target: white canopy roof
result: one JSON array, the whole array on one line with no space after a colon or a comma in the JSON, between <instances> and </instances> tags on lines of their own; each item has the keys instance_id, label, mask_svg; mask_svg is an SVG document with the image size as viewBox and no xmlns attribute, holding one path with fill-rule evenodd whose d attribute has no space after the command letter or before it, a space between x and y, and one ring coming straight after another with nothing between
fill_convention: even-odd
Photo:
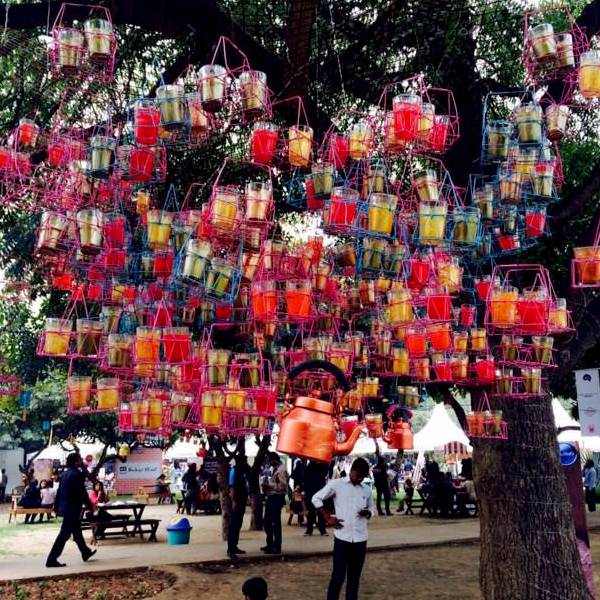
<instances>
[{"instance_id":1,"label":"white canopy roof","mask_svg":"<svg viewBox=\"0 0 600 600\"><path fill-rule=\"evenodd\" d=\"M416 451L432 451L439 448L443 448L446 444L453 442L457 442L461 443L467 447L468 451L472 451L468 438L462 429L452 421L444 404L436 404L427 423L419 432L414 435L413 449Z\"/></svg>"}]
</instances>

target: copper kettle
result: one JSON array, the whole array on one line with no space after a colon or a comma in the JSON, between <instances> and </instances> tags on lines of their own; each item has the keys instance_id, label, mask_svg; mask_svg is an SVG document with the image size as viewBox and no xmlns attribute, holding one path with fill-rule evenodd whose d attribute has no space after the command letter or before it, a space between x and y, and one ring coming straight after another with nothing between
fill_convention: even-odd
<instances>
[{"instance_id":1,"label":"copper kettle","mask_svg":"<svg viewBox=\"0 0 600 600\"><path fill-rule=\"evenodd\" d=\"M329 402L311 397L299 396L295 401L291 409L283 415L281 419L277 447L277 451L290 455L303 457L315 461L329 463L334 456L345 455L349 454L361 433L361 428L357 426L343 443L337 440L339 425L334 413L334 406ZM334 365L326 361L320 360L311 360L300 364L290 371L288 376L291 381L301 372L313 369L323 369L334 375L344 391L348 391L350 387L346 378L342 371Z\"/></svg>"},{"instance_id":2,"label":"copper kettle","mask_svg":"<svg viewBox=\"0 0 600 600\"><path fill-rule=\"evenodd\" d=\"M413 434L409 423L402 421L398 421L394 423L391 423L387 432L383 437L383 439L391 449L410 450L413 446Z\"/></svg>"}]
</instances>

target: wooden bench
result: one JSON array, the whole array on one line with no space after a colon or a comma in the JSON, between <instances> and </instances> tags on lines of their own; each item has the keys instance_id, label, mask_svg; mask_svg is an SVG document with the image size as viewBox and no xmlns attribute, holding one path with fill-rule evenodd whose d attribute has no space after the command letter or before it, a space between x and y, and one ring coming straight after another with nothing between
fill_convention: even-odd
<instances>
[{"instance_id":1,"label":"wooden bench","mask_svg":"<svg viewBox=\"0 0 600 600\"><path fill-rule=\"evenodd\" d=\"M11 523L13 515L15 518L15 525L17 522L17 515L35 515L41 515L42 519L44 515L51 516L55 519L54 512L52 508L25 508L17 506L9 508L9 524ZM32 523L35 521L31 521Z\"/></svg>"},{"instance_id":2,"label":"wooden bench","mask_svg":"<svg viewBox=\"0 0 600 600\"><path fill-rule=\"evenodd\" d=\"M158 492L154 492L155 486L153 485L143 485L138 488L137 493L133 495L133 499L138 502L142 502L149 503L151 499L157 499L159 504L161 503L161 500L169 500L168 504L174 502L174 495L171 491Z\"/></svg>"},{"instance_id":3,"label":"wooden bench","mask_svg":"<svg viewBox=\"0 0 600 600\"><path fill-rule=\"evenodd\" d=\"M92 544L97 544L98 541L111 537L134 537L138 533L143 540L143 534L149 534L148 541L157 541L156 533L160 523L160 519L143 519L136 521L128 517L120 519L114 519L110 521L98 522L87 522L84 528L92 530ZM97 533L100 528L101 533Z\"/></svg>"}]
</instances>

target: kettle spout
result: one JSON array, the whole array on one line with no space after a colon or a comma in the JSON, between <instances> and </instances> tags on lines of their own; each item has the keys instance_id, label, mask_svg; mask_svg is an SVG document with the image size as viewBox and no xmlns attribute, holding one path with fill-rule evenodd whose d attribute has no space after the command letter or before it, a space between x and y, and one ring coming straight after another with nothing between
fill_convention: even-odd
<instances>
[{"instance_id":1,"label":"kettle spout","mask_svg":"<svg viewBox=\"0 0 600 600\"><path fill-rule=\"evenodd\" d=\"M355 428L344 442L336 442L333 455L337 456L341 456L348 455L352 450L362 431L361 427L357 426Z\"/></svg>"}]
</instances>

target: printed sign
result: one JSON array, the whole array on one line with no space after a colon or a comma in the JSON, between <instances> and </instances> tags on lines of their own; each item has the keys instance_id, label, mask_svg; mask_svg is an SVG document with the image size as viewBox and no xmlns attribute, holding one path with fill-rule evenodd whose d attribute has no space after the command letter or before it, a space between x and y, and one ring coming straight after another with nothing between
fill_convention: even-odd
<instances>
[{"instance_id":1,"label":"printed sign","mask_svg":"<svg viewBox=\"0 0 600 600\"><path fill-rule=\"evenodd\" d=\"M126 462L128 463L118 465L117 475L118 479L153 480L157 478L162 473L162 467L160 463L152 462Z\"/></svg>"},{"instance_id":2,"label":"printed sign","mask_svg":"<svg viewBox=\"0 0 600 600\"><path fill-rule=\"evenodd\" d=\"M583 436L593 436L600 435L600 375L598 369L585 369L575 371L577 394L581 432Z\"/></svg>"}]
</instances>

